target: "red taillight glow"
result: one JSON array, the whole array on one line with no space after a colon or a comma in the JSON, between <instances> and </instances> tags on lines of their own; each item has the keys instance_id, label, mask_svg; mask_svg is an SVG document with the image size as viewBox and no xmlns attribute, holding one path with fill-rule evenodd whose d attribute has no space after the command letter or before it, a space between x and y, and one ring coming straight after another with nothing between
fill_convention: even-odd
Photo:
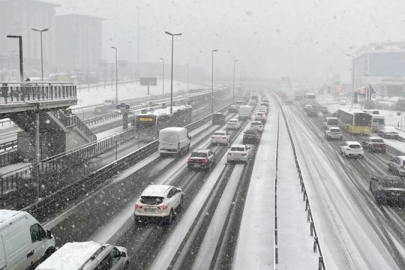
<instances>
[{"instance_id":1,"label":"red taillight glow","mask_svg":"<svg viewBox=\"0 0 405 270\"><path fill-rule=\"evenodd\" d=\"M201 162L205 164L208 163L208 159L205 159L201 160Z\"/></svg>"},{"instance_id":2,"label":"red taillight glow","mask_svg":"<svg viewBox=\"0 0 405 270\"><path fill-rule=\"evenodd\" d=\"M245 156L247 155L247 153L243 153L240 155Z\"/></svg>"},{"instance_id":3,"label":"red taillight glow","mask_svg":"<svg viewBox=\"0 0 405 270\"><path fill-rule=\"evenodd\" d=\"M156 207L160 210L164 210L168 208L168 206L166 205L163 205Z\"/></svg>"},{"instance_id":4,"label":"red taillight glow","mask_svg":"<svg viewBox=\"0 0 405 270\"><path fill-rule=\"evenodd\" d=\"M193 162L193 161L190 157L187 161L188 163Z\"/></svg>"},{"instance_id":5,"label":"red taillight glow","mask_svg":"<svg viewBox=\"0 0 405 270\"><path fill-rule=\"evenodd\" d=\"M142 205L138 204L136 204L136 209L142 209Z\"/></svg>"},{"instance_id":6,"label":"red taillight glow","mask_svg":"<svg viewBox=\"0 0 405 270\"><path fill-rule=\"evenodd\" d=\"M233 154L229 152L228 155L232 155Z\"/></svg>"}]
</instances>

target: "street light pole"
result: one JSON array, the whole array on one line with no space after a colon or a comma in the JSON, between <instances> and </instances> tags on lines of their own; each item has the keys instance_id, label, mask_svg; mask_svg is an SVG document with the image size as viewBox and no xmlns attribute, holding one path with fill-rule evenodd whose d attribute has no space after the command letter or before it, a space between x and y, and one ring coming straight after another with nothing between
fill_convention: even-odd
<instances>
[{"instance_id":1,"label":"street light pole","mask_svg":"<svg viewBox=\"0 0 405 270\"><path fill-rule=\"evenodd\" d=\"M355 68L355 59L354 55L348 54L345 55L352 57L352 96L351 105L351 109L353 109L354 99L355 88L354 84Z\"/></svg>"},{"instance_id":2,"label":"street light pole","mask_svg":"<svg viewBox=\"0 0 405 270\"><path fill-rule=\"evenodd\" d=\"M237 62L239 61L235 59L234 62L234 67L233 82L233 102L235 102L235 78L236 66L236 62Z\"/></svg>"},{"instance_id":3,"label":"street light pole","mask_svg":"<svg viewBox=\"0 0 405 270\"><path fill-rule=\"evenodd\" d=\"M118 106L118 72L117 57L117 51L118 51L116 47L110 47L115 50L115 64L116 68L115 66L116 76L116 103Z\"/></svg>"},{"instance_id":4,"label":"street light pole","mask_svg":"<svg viewBox=\"0 0 405 270\"><path fill-rule=\"evenodd\" d=\"M182 33L174 34L171 33L166 31L165 33L171 36L172 38L172 46L171 63L171 86L170 103L170 113L172 113L173 95L173 71L174 53L174 37L182 35Z\"/></svg>"},{"instance_id":5,"label":"street light pole","mask_svg":"<svg viewBox=\"0 0 405 270\"><path fill-rule=\"evenodd\" d=\"M164 73L165 69L164 58L160 58L161 61L162 59L162 95L164 95Z\"/></svg>"},{"instance_id":6,"label":"street light pole","mask_svg":"<svg viewBox=\"0 0 405 270\"><path fill-rule=\"evenodd\" d=\"M22 83L24 81L23 62L23 49L22 36L18 35L7 35L7 38L18 38L19 40L19 55L20 79Z\"/></svg>"},{"instance_id":7,"label":"street light pole","mask_svg":"<svg viewBox=\"0 0 405 270\"><path fill-rule=\"evenodd\" d=\"M31 28L31 30L35 31L40 33L40 38L41 54L41 77L43 82L43 44L42 40L43 40L42 36L43 32L45 32L49 30L48 28L42 29Z\"/></svg>"},{"instance_id":8,"label":"street light pole","mask_svg":"<svg viewBox=\"0 0 405 270\"><path fill-rule=\"evenodd\" d=\"M186 63L187 71L187 92L189 92L189 65L190 64Z\"/></svg>"},{"instance_id":9,"label":"street light pole","mask_svg":"<svg viewBox=\"0 0 405 270\"><path fill-rule=\"evenodd\" d=\"M212 113L214 113L214 53L219 51L217 50L212 50L212 90L211 97Z\"/></svg>"}]
</instances>

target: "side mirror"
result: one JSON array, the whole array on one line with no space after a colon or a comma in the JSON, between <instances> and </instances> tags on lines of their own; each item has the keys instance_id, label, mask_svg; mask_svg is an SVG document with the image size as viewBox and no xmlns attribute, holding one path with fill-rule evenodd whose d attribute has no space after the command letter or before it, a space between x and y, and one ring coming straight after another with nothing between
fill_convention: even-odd
<instances>
[{"instance_id":1,"label":"side mirror","mask_svg":"<svg viewBox=\"0 0 405 270\"><path fill-rule=\"evenodd\" d=\"M127 254L125 252L121 252L120 255L122 257L127 257Z\"/></svg>"},{"instance_id":2,"label":"side mirror","mask_svg":"<svg viewBox=\"0 0 405 270\"><path fill-rule=\"evenodd\" d=\"M52 239L52 234L50 230L47 230L46 232L46 236L48 239Z\"/></svg>"}]
</instances>

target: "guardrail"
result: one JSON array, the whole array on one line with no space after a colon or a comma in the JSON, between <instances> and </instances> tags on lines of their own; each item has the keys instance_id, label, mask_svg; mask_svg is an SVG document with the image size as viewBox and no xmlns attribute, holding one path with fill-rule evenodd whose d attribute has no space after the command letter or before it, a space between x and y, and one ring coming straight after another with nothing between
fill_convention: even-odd
<instances>
[{"instance_id":1,"label":"guardrail","mask_svg":"<svg viewBox=\"0 0 405 270\"><path fill-rule=\"evenodd\" d=\"M4 83L0 88L0 104L21 103L29 102L34 101L45 101L65 99L77 99L77 91L76 87L72 84L55 83L45 82L28 82L26 83Z\"/></svg>"},{"instance_id":2,"label":"guardrail","mask_svg":"<svg viewBox=\"0 0 405 270\"><path fill-rule=\"evenodd\" d=\"M288 121L285 115L284 110L278 98L275 96L283 115L285 122L287 130L291 143L295 161L296 168L298 173L298 177L300 181L301 191L303 194L303 201L305 201L305 211L307 211L307 221L310 225L310 234L314 239L313 248L313 252L318 252L319 256L318 257L318 270L326 270L326 268L323 255L319 241L318 235L315 226L310 203L302 174L301 168L299 164L298 156L296 150L294 142L288 123Z\"/></svg>"},{"instance_id":3,"label":"guardrail","mask_svg":"<svg viewBox=\"0 0 405 270\"><path fill-rule=\"evenodd\" d=\"M4 192L8 192L11 189L17 189L27 180L33 179L34 173L40 173L41 176L50 175L61 172L78 164L82 164L91 158L98 156L116 147L120 144L136 137L137 133L135 129L130 129L120 133L80 147L71 150L51 157L42 161L38 164L33 164L23 168L0 175L0 196L3 196ZM191 131L209 121L211 114L197 121L186 126L189 131ZM225 110L230 104L220 109L221 110Z\"/></svg>"},{"instance_id":4,"label":"guardrail","mask_svg":"<svg viewBox=\"0 0 405 270\"><path fill-rule=\"evenodd\" d=\"M11 150L15 148L17 148L17 142L18 144L17 140L13 140L8 142L2 143L0 143L0 152L3 151L7 151Z\"/></svg>"},{"instance_id":5,"label":"guardrail","mask_svg":"<svg viewBox=\"0 0 405 270\"><path fill-rule=\"evenodd\" d=\"M101 168L92 173L88 176L70 185L65 187L58 191L23 209L25 211L27 211L34 215L37 219L42 220L59 209L63 208L72 201L86 194L97 186L113 176L119 171L121 171L135 164L141 160L156 152L159 144L158 140L155 140L132 153L125 156L112 163ZM194 130L202 126L212 119L212 114L210 114L205 117L195 122L185 126L189 132ZM230 103L221 109L222 111L228 109Z\"/></svg>"}]
</instances>

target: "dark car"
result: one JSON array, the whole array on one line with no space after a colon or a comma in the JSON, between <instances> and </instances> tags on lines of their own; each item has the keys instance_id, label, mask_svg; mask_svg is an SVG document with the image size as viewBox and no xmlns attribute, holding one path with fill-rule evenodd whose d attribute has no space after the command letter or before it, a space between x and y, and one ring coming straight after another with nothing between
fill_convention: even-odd
<instances>
[{"instance_id":1,"label":"dark car","mask_svg":"<svg viewBox=\"0 0 405 270\"><path fill-rule=\"evenodd\" d=\"M319 106L319 112L323 113L324 114L328 114L328 108L326 107L321 106L320 108Z\"/></svg>"},{"instance_id":2,"label":"dark car","mask_svg":"<svg viewBox=\"0 0 405 270\"><path fill-rule=\"evenodd\" d=\"M231 105L228 110L228 113L238 113L238 109L236 105Z\"/></svg>"},{"instance_id":3,"label":"dark car","mask_svg":"<svg viewBox=\"0 0 405 270\"><path fill-rule=\"evenodd\" d=\"M370 183L370 190L375 199L378 205L389 201L398 203L399 202L403 203L405 200L405 183L401 177L389 175L385 175L381 176L372 176Z\"/></svg>"},{"instance_id":4,"label":"dark car","mask_svg":"<svg viewBox=\"0 0 405 270\"><path fill-rule=\"evenodd\" d=\"M314 109L308 109L306 113L308 117L317 117L317 111Z\"/></svg>"},{"instance_id":5,"label":"dark car","mask_svg":"<svg viewBox=\"0 0 405 270\"><path fill-rule=\"evenodd\" d=\"M187 167L190 169L202 169L204 170L212 168L212 167L215 163L215 156L213 152L209 149L198 149L200 150L193 151L191 155L187 161Z\"/></svg>"},{"instance_id":6,"label":"dark car","mask_svg":"<svg viewBox=\"0 0 405 270\"><path fill-rule=\"evenodd\" d=\"M258 143L260 139L260 134L258 130L254 128L249 128L251 129L246 130L246 132L244 132L243 139L243 144L253 143L254 144Z\"/></svg>"},{"instance_id":7,"label":"dark car","mask_svg":"<svg viewBox=\"0 0 405 270\"><path fill-rule=\"evenodd\" d=\"M214 125L217 124L223 124L227 121L226 120L225 114L221 113L214 113L213 116L212 124Z\"/></svg>"},{"instance_id":8,"label":"dark car","mask_svg":"<svg viewBox=\"0 0 405 270\"><path fill-rule=\"evenodd\" d=\"M369 151L370 152L377 152L386 153L386 145L383 139L378 137L369 137L364 141L363 140L362 145L364 149Z\"/></svg>"}]
</instances>

